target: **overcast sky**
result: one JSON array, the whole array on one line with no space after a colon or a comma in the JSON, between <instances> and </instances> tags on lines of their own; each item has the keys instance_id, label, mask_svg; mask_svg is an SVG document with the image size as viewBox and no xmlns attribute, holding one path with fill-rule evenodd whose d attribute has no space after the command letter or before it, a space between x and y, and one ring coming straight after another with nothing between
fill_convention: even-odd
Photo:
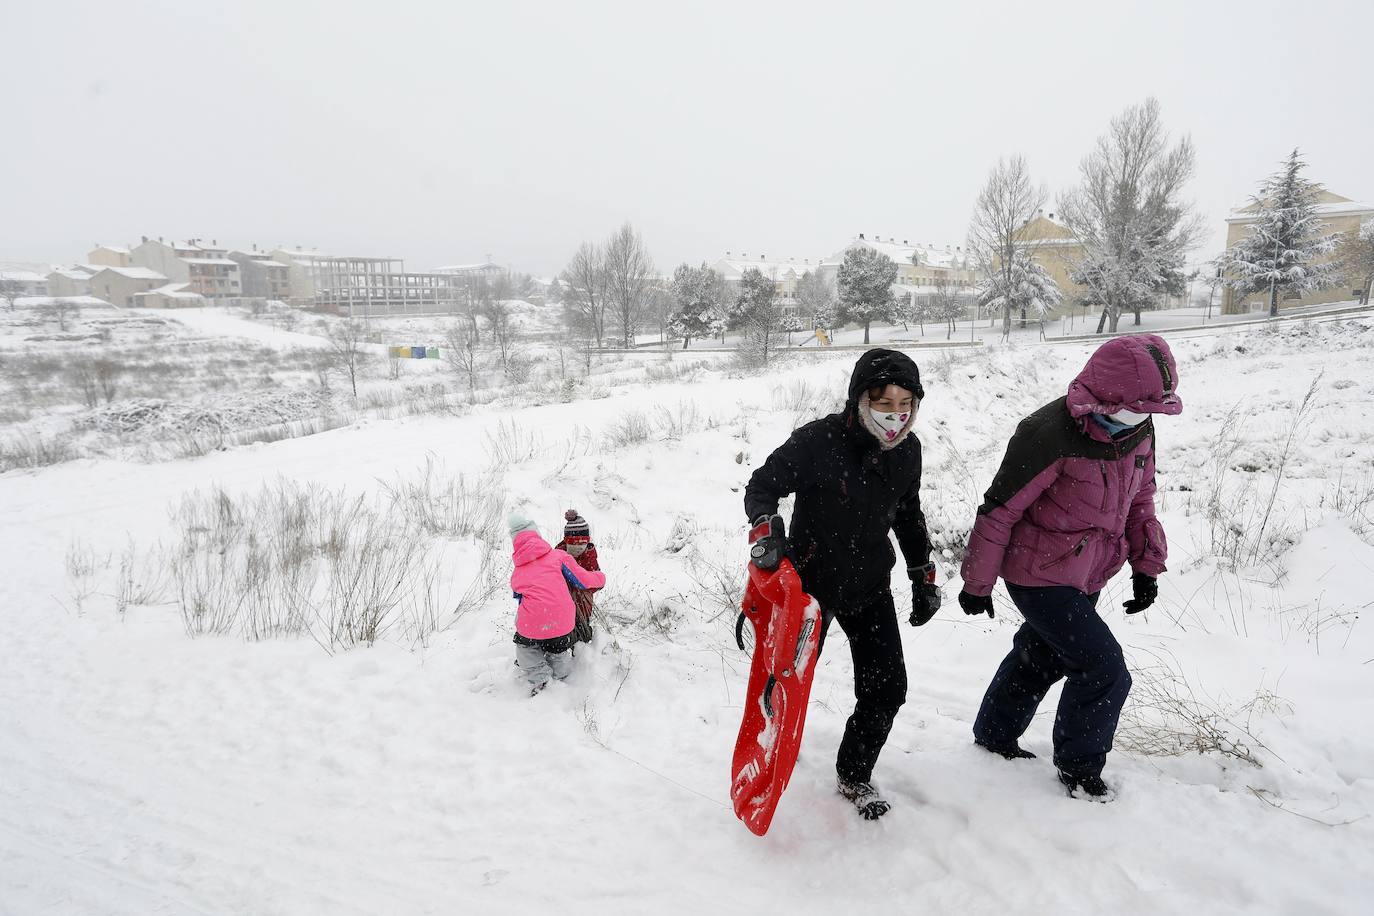
<instances>
[{"instance_id":1,"label":"overcast sky","mask_svg":"<svg viewBox=\"0 0 1374 916\"><path fill-rule=\"evenodd\" d=\"M0 0L0 259L72 262L97 241L120 244L143 235L214 238L233 247L299 245L337 253L402 256L415 270L491 258L543 276L558 271L582 239L601 239L625 219L638 227L661 268L735 252L799 258L829 255L857 233L961 245L979 187L999 155L1021 153L1053 194L1075 183L1078 163L1115 113L1153 94L1171 131L1193 137L1200 166L1190 194L1214 231L1198 260L1220 247L1224 216L1296 145L1307 155L1312 177L1350 198L1374 200L1374 4L1366 2L1014 3L631 3L409 2L181 2Z\"/></svg>"}]
</instances>

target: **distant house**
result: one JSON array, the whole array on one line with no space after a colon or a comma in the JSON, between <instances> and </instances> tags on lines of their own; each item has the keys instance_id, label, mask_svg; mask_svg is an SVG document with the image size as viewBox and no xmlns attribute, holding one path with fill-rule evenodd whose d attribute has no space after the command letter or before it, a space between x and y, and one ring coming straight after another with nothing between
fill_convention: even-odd
<instances>
[{"instance_id":1,"label":"distant house","mask_svg":"<svg viewBox=\"0 0 1374 916\"><path fill-rule=\"evenodd\" d=\"M55 297L64 297L87 296L91 295L90 282L93 273L76 267L55 269L47 275L47 283L48 295Z\"/></svg>"},{"instance_id":2,"label":"distant house","mask_svg":"<svg viewBox=\"0 0 1374 916\"><path fill-rule=\"evenodd\" d=\"M768 259L765 255L752 258L743 253L737 255L733 252L727 252L725 257L719 259L710 266L728 285L737 286L747 270L756 269L765 277L773 281L776 299L784 315L794 313L798 308L797 287L803 275L820 268L820 259ZM671 282L670 276L664 282Z\"/></svg>"},{"instance_id":3,"label":"distant house","mask_svg":"<svg viewBox=\"0 0 1374 916\"><path fill-rule=\"evenodd\" d=\"M848 251L857 248L865 248L885 255L897 264L898 270L893 293L925 295L935 292L938 283L947 283L957 291L971 292L978 280L969 254L960 246L911 243L907 238L898 242L894 237L868 236L863 232L849 241L843 248L821 262L821 272L833 282Z\"/></svg>"},{"instance_id":4,"label":"distant house","mask_svg":"<svg viewBox=\"0 0 1374 916\"><path fill-rule=\"evenodd\" d=\"M189 283L171 283L133 295L136 304L142 307L162 308L201 307L207 305L207 298L192 290Z\"/></svg>"},{"instance_id":5,"label":"distant house","mask_svg":"<svg viewBox=\"0 0 1374 916\"><path fill-rule=\"evenodd\" d=\"M98 245L87 254L87 263L104 267L126 267L135 266L131 258L131 251L127 248L114 246Z\"/></svg>"},{"instance_id":6,"label":"distant house","mask_svg":"<svg viewBox=\"0 0 1374 916\"><path fill-rule=\"evenodd\" d=\"M161 240L144 237L141 243L132 249L131 258L135 265L157 271L171 280L189 283L191 290L211 299L237 298L243 295L239 263L227 257L228 252L213 241L208 246L198 239L179 242L166 243Z\"/></svg>"},{"instance_id":7,"label":"distant house","mask_svg":"<svg viewBox=\"0 0 1374 916\"><path fill-rule=\"evenodd\" d=\"M165 285L169 281L167 277L155 271L141 267L105 267L93 275L90 280L91 294L116 306L130 307L139 304L134 300L137 294Z\"/></svg>"},{"instance_id":8,"label":"distant house","mask_svg":"<svg viewBox=\"0 0 1374 916\"><path fill-rule=\"evenodd\" d=\"M244 296L286 301L291 295L290 265L275 259L267 253L258 251L246 252L234 250L228 253L227 257L238 264L242 282L242 291Z\"/></svg>"},{"instance_id":9,"label":"distant house","mask_svg":"<svg viewBox=\"0 0 1374 916\"><path fill-rule=\"evenodd\" d=\"M1338 232L1344 235L1356 234L1364 222L1374 218L1374 206L1367 203L1361 203L1322 189L1318 194L1316 212L1325 225L1324 233ZM1348 282L1342 282L1330 288L1306 294L1300 298L1280 299L1280 309L1339 302L1359 298ZM1226 246L1230 248L1246 237L1249 229L1257 220L1259 204L1253 203L1230 213L1226 220L1227 228ZM1256 307L1268 307L1269 295L1266 290L1244 297L1238 296L1234 290L1227 288L1224 293L1222 311L1226 314L1245 313Z\"/></svg>"},{"instance_id":10,"label":"distant house","mask_svg":"<svg viewBox=\"0 0 1374 916\"><path fill-rule=\"evenodd\" d=\"M47 277L34 271L11 269L0 270L0 279L8 284L18 284L20 296L44 296L49 295Z\"/></svg>"}]
</instances>

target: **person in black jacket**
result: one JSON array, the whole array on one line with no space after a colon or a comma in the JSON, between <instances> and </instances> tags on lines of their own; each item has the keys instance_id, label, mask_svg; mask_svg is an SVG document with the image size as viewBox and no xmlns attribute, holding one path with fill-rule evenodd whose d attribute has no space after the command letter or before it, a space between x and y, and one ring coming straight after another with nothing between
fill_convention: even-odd
<instances>
[{"instance_id":1,"label":"person in black jacket","mask_svg":"<svg viewBox=\"0 0 1374 916\"><path fill-rule=\"evenodd\" d=\"M921 446L911 431L923 392L916 363L900 352L877 348L862 354L853 371L844 410L798 428L752 475L745 491L745 511L755 524L776 514L780 498L795 493L789 552L806 592L818 601L823 611L822 645L830 620L835 618L849 639L855 672L856 706L848 721L837 757L838 790L868 819L880 817L891 807L872 784L872 772L899 708L905 702L907 679L890 578L895 559L888 532L895 531L913 587L912 626L926 623L940 607L941 590L935 585L926 525L920 504Z\"/></svg>"}]
</instances>

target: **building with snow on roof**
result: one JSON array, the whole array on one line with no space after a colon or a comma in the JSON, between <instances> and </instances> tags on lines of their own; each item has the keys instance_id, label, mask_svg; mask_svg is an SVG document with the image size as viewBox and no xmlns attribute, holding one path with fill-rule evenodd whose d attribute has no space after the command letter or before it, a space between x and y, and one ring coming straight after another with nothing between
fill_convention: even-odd
<instances>
[{"instance_id":1,"label":"building with snow on roof","mask_svg":"<svg viewBox=\"0 0 1374 916\"><path fill-rule=\"evenodd\" d=\"M191 290L211 300L237 298L243 295L239 266L237 262L227 257L227 249L220 248L214 240L208 245L203 244L203 240L193 239L182 242L165 243L162 239L150 239L145 236L140 244L131 249L131 259L135 265L157 271L172 281L187 283Z\"/></svg>"},{"instance_id":2,"label":"building with snow on roof","mask_svg":"<svg viewBox=\"0 0 1374 916\"><path fill-rule=\"evenodd\" d=\"M90 279L94 272L75 266L67 268L57 268L47 274L47 283L48 295L56 297L66 297L89 296L91 291L90 286Z\"/></svg>"},{"instance_id":3,"label":"building with snow on roof","mask_svg":"<svg viewBox=\"0 0 1374 916\"><path fill-rule=\"evenodd\" d=\"M243 296L273 300L287 301L291 295L290 266L253 246L250 252L236 250L228 252L227 257L238 264L242 282Z\"/></svg>"},{"instance_id":4,"label":"building with snow on roof","mask_svg":"<svg viewBox=\"0 0 1374 916\"><path fill-rule=\"evenodd\" d=\"M1358 202L1323 189L1318 192L1315 212L1324 223L1323 234L1335 232L1347 237L1358 233L1362 224L1374 218L1374 205ZM1362 290L1352 289L1350 283L1343 281L1332 287L1307 293L1295 298L1280 298L1279 309L1317 305L1356 299L1362 295ZM1231 248L1247 236L1250 227L1258 220L1259 204L1253 203L1233 211L1226 219L1227 226L1226 247ZM1242 297L1228 287L1223 293L1222 310L1224 314L1245 313L1257 308L1269 309L1269 293L1265 291ZM1338 256L1334 251L1323 260L1329 261Z\"/></svg>"},{"instance_id":5,"label":"building with snow on roof","mask_svg":"<svg viewBox=\"0 0 1374 916\"><path fill-rule=\"evenodd\" d=\"M103 267L129 267L134 266L129 248L125 247L103 245L98 243L87 255L86 263Z\"/></svg>"},{"instance_id":6,"label":"building with snow on roof","mask_svg":"<svg viewBox=\"0 0 1374 916\"><path fill-rule=\"evenodd\" d=\"M19 296L48 296L48 280L46 276L35 271L19 269L0 269L0 281L4 282L7 287L15 287Z\"/></svg>"},{"instance_id":7,"label":"building with snow on roof","mask_svg":"<svg viewBox=\"0 0 1374 916\"><path fill-rule=\"evenodd\" d=\"M168 278L156 271L142 267L104 267L92 276L90 282L92 295L116 306L129 307L137 305L135 298L138 294L167 284Z\"/></svg>"},{"instance_id":8,"label":"building with snow on roof","mask_svg":"<svg viewBox=\"0 0 1374 916\"><path fill-rule=\"evenodd\" d=\"M163 308L203 307L207 305L206 297L192 290L190 283L170 283L133 295L134 303L140 307Z\"/></svg>"}]
</instances>

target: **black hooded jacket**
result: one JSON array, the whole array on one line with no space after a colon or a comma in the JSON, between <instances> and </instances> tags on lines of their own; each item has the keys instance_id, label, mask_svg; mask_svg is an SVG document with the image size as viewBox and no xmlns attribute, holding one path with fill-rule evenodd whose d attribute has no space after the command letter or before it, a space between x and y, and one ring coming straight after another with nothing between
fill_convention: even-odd
<instances>
[{"instance_id":1,"label":"black hooded jacket","mask_svg":"<svg viewBox=\"0 0 1374 916\"><path fill-rule=\"evenodd\" d=\"M788 531L793 560L806 590L827 609L840 613L855 612L888 586L895 558L888 535L893 530L909 568L927 563L930 551L925 519L920 506L921 446L913 433L886 451L858 418L859 399L867 389L892 383L911 390L919 399L924 394L915 362L897 351L877 349L864 353L853 370L846 409L800 427L752 475L745 491L744 507L749 520L776 513L780 499L795 492L794 510Z\"/></svg>"}]
</instances>

